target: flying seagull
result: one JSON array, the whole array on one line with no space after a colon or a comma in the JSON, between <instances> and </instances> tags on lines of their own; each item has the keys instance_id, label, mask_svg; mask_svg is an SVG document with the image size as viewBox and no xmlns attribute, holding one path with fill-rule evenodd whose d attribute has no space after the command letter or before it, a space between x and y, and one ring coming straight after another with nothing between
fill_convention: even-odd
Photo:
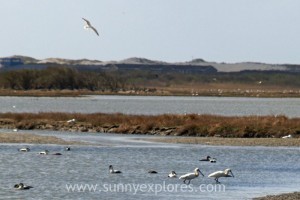
<instances>
[{"instance_id":1,"label":"flying seagull","mask_svg":"<svg viewBox=\"0 0 300 200\"><path fill-rule=\"evenodd\" d=\"M86 23L84 26L85 29L91 29L99 36L98 32L97 31L91 24L87 19L83 18L82 18Z\"/></svg>"}]
</instances>

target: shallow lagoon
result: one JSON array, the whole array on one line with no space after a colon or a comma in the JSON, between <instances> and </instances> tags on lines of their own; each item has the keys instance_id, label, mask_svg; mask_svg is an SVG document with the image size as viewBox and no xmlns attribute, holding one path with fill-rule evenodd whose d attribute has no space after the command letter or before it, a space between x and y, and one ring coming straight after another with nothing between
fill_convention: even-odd
<instances>
[{"instance_id":1,"label":"shallow lagoon","mask_svg":"<svg viewBox=\"0 0 300 200\"><path fill-rule=\"evenodd\" d=\"M93 199L97 198L106 199L197 199L247 199L268 194L297 191L300 183L300 148L262 147L223 147L199 145L169 144L150 142L146 142L142 140L152 136L129 136L109 134L88 134L60 132L26 131L32 133L58 136L67 140L78 140L94 143L89 146L71 146L71 151L64 151L64 146L55 145L0 144L0 157L1 161L0 168L1 173L0 192L1 197L17 199L23 198L28 199ZM179 176L188 172L192 172L198 166L206 176L193 180L189 186L182 185L182 181L178 179L171 179L166 176L171 170L175 170ZM213 179L206 177L209 173L219 170L223 170L227 168L231 168L235 176L234 178L220 178L222 190L211 191L216 185ZM27 191L20 191L14 190L13 185L19 181L35 187ZM47 155L46 157L36 153L45 149L51 152L62 152L62 156ZM209 163L197 161L207 155L217 158L217 163ZM123 172L122 174L108 174L108 167L110 163ZM25 153L18 152L17 148L29 146L32 151ZM86 185L85 191L76 189L76 185ZM147 174L150 169L156 170L159 174ZM127 185L127 192L122 191L122 186ZM132 187L145 187L136 191ZM158 190L152 190L156 186ZM86 187L94 187L89 189Z\"/></svg>"},{"instance_id":2,"label":"shallow lagoon","mask_svg":"<svg viewBox=\"0 0 300 200\"><path fill-rule=\"evenodd\" d=\"M57 112L68 112L91 113L99 112L106 113L112 113L139 114L152 115L169 113L182 114L186 113L207 114L212 114L230 116L261 115L285 115L289 117L300 117L300 100L296 98L249 98L227 97L195 97L155 96L124 96L102 95L100 96L72 97L0 97L0 112Z\"/></svg>"}]
</instances>

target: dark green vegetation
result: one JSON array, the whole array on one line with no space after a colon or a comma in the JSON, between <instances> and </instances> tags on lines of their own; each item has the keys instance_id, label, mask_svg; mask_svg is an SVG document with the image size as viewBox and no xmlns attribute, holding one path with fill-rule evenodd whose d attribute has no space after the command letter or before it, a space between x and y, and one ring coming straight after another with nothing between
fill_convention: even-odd
<instances>
[{"instance_id":1,"label":"dark green vegetation","mask_svg":"<svg viewBox=\"0 0 300 200\"><path fill-rule=\"evenodd\" d=\"M230 138L278 138L290 134L295 138L300 137L300 118L288 118L284 116L259 116L231 117L207 115L198 115L194 114L184 115L175 115L169 114L153 116L117 114L104 114L100 113L92 114L66 113L40 113L36 114L28 113L2 113L0 116L0 127L5 128L32 129L39 129L62 130L88 132L86 131L99 132L106 132L130 134L170 135L181 136L221 137ZM76 123L68 123L67 120L76 119Z\"/></svg>"},{"instance_id":2,"label":"dark green vegetation","mask_svg":"<svg viewBox=\"0 0 300 200\"><path fill-rule=\"evenodd\" d=\"M36 90L69 90L73 91L77 90L81 90L89 92L119 94L123 93L128 94L172 95L190 95L194 92L198 95L231 96L300 96L300 73L296 73L275 71L250 71L223 73L197 73L193 74L189 73L170 72L158 73L154 71L140 70L118 71L111 70L105 71L98 70L92 71L93 70L86 71L73 68L57 66L58 67L49 67L41 70L35 69L26 69L6 71L0 72L0 89L5 90L17 90L21 91Z\"/></svg>"}]
</instances>

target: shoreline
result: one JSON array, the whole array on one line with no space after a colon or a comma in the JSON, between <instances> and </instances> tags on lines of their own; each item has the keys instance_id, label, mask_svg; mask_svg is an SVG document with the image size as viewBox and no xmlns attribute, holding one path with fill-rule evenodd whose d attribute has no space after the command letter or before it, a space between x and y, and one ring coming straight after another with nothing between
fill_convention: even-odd
<instances>
[{"instance_id":1,"label":"shoreline","mask_svg":"<svg viewBox=\"0 0 300 200\"><path fill-rule=\"evenodd\" d=\"M207 137L183 137L171 138L165 137L167 138L147 139L147 141L160 142L166 143L185 144L195 144L213 146L253 146L274 147L300 147L300 138L291 138L287 139L277 138L229 138Z\"/></svg>"},{"instance_id":2,"label":"shoreline","mask_svg":"<svg viewBox=\"0 0 300 200\"><path fill-rule=\"evenodd\" d=\"M57 137L53 136L43 136L35 134L29 133L0 133L0 143L18 143L37 144L47 144L66 145L86 145L87 143L75 141L67 141Z\"/></svg>"},{"instance_id":3,"label":"shoreline","mask_svg":"<svg viewBox=\"0 0 300 200\"><path fill-rule=\"evenodd\" d=\"M263 98L300 98L300 93L296 90L292 92L285 92L285 90L281 88L279 89L267 89L263 92L261 92L261 88L255 89L244 89L239 91L235 88L222 89L222 92L220 93L218 88L213 87L208 89L200 88L196 94L191 93L190 88L177 89L175 88L158 88L155 92L143 91L130 91L132 90L124 91L119 91L115 92L109 91L93 91L84 89L74 90L70 90L66 89L62 90L49 90L45 89L35 90L18 90L0 89L0 96L7 96L30 97L82 97L88 95L113 95L136 96L181 96L188 97L186 96L213 97L240 97Z\"/></svg>"},{"instance_id":4,"label":"shoreline","mask_svg":"<svg viewBox=\"0 0 300 200\"><path fill-rule=\"evenodd\" d=\"M285 193L277 195L269 195L262 197L258 197L252 199L254 200L299 200L300 198L300 192L292 192L290 193Z\"/></svg>"}]
</instances>

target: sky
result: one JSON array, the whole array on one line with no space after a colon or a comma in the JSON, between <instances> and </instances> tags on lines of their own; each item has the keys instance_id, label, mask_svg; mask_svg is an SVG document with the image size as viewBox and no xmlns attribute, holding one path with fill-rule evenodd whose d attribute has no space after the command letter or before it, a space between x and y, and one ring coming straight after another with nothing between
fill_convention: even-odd
<instances>
[{"instance_id":1,"label":"sky","mask_svg":"<svg viewBox=\"0 0 300 200\"><path fill-rule=\"evenodd\" d=\"M0 16L1 21L0 38L0 57L16 55L22 55L42 59L53 57L72 59L94 59L103 61L120 60L132 57L138 57L169 62L189 61L198 58L210 61L231 63L242 62L258 62L278 64L288 63L293 64L300 64L300 0L25 0L0 0L1 9ZM81 17L87 18L98 31L100 36L90 31L83 29L84 23Z\"/></svg>"}]
</instances>

